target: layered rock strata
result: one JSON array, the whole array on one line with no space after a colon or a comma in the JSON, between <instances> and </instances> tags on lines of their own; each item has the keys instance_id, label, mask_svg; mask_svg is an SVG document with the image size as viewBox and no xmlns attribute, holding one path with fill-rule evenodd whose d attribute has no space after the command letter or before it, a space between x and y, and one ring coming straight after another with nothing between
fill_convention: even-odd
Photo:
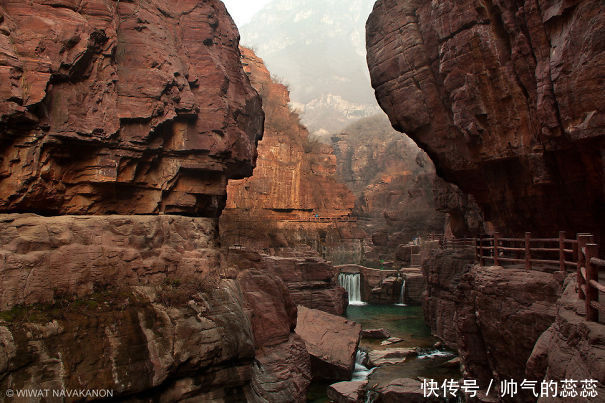
<instances>
[{"instance_id":1,"label":"layered rock strata","mask_svg":"<svg viewBox=\"0 0 605 403\"><path fill-rule=\"evenodd\" d=\"M361 219L360 224L371 240L371 246L364 251L365 260L377 263L381 260L393 260L393 251L399 244L408 242L424 233L431 232L442 233L445 218L443 213L436 211L433 183L436 177L434 166L427 156L411 139L392 129L385 115L377 115L370 118L362 119L348 126L339 134L332 136L331 141L337 161L337 175L352 191L356 197L354 214Z\"/></svg>"},{"instance_id":2,"label":"layered rock strata","mask_svg":"<svg viewBox=\"0 0 605 403\"><path fill-rule=\"evenodd\" d=\"M225 264L216 246L216 219L172 216L75 216L45 217L12 214L2 216L1 223L5 241L2 249L0 331L3 354L0 365L0 386L4 389L25 389L29 388L110 390L121 400L144 399L150 389L164 400L172 401L194 396L200 400L304 401L311 378L309 355L303 341L293 332L296 325L296 307L285 284L277 275L251 270L239 270Z\"/></svg>"},{"instance_id":3,"label":"layered rock strata","mask_svg":"<svg viewBox=\"0 0 605 403\"><path fill-rule=\"evenodd\" d=\"M242 47L242 62L252 84L261 95L266 116L264 137L258 147L258 163L251 178L229 181L227 207L221 219L221 238L225 244L237 244L258 249L293 247L302 244L312 246L325 257L338 260L355 259L360 253L360 240L365 236L357 230L354 222L349 222L354 204L354 197L347 187L336 179L336 158L330 147L314 139L300 122L298 114L291 110L288 87L272 77L261 59L251 50Z\"/></svg>"},{"instance_id":4,"label":"layered rock strata","mask_svg":"<svg viewBox=\"0 0 605 403\"><path fill-rule=\"evenodd\" d=\"M600 0L556 1L484 2L462 1L378 0L367 23L367 59L377 99L396 129L407 133L431 156L441 177L458 185L463 192L473 195L483 211L485 218L503 232L518 233L529 230L544 233L558 231L602 233L605 223L602 208L605 198L603 185L605 148L604 81L601 73L605 64L605 53L602 34L605 30L605 6Z\"/></svg>"},{"instance_id":5,"label":"layered rock strata","mask_svg":"<svg viewBox=\"0 0 605 403\"><path fill-rule=\"evenodd\" d=\"M217 217L225 204L227 179L250 175L254 164L256 143L262 135L263 121L259 95L252 89L240 63L237 29L220 1L163 2L156 0L133 2L98 0L84 3L53 0L28 2L14 1L3 2L0 10L0 212L36 212L46 214L146 214L169 213Z\"/></svg>"},{"instance_id":6,"label":"layered rock strata","mask_svg":"<svg viewBox=\"0 0 605 403\"><path fill-rule=\"evenodd\" d=\"M557 312L555 322L542 335L536 344L527 363L526 373L529 378L547 381L568 379L580 381L595 380L594 390L597 394L590 399L581 399L585 401L597 401L605 395L605 330L602 324L585 321L585 302L578 299L576 275L572 274L566 280L564 292L557 304ZM538 402L560 402L569 401L569 397L541 398ZM579 384L578 395L582 393L583 387Z\"/></svg>"},{"instance_id":7,"label":"layered rock strata","mask_svg":"<svg viewBox=\"0 0 605 403\"><path fill-rule=\"evenodd\" d=\"M525 379L526 363L531 354L535 344L545 330L549 328L555 319L556 310L555 305L561 291L559 282L555 276L545 272L512 268L471 266L468 262L472 260L472 252L444 251L425 262L423 269L427 285L427 291L424 303L425 316L434 334L442 339L447 345L457 348L465 370L465 377L477 380L485 388L492 379L515 379L520 381Z\"/></svg>"},{"instance_id":8,"label":"layered rock strata","mask_svg":"<svg viewBox=\"0 0 605 403\"><path fill-rule=\"evenodd\" d=\"M285 283L295 304L337 315L344 315L348 302L346 291L338 285L337 280L338 270L323 259L315 257L281 257L262 254L251 250L230 248L227 257L228 261L233 265L241 269L254 268L277 276Z\"/></svg>"}]
</instances>

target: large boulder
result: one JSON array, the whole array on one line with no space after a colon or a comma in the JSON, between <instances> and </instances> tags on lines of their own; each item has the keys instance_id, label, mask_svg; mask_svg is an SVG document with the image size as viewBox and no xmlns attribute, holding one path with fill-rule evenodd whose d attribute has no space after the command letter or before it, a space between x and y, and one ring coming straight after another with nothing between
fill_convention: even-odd
<instances>
[{"instance_id":1,"label":"large boulder","mask_svg":"<svg viewBox=\"0 0 605 403\"><path fill-rule=\"evenodd\" d=\"M365 402L365 388L369 381L343 381L330 385L327 390L327 395L330 400L337 403L360 403Z\"/></svg>"},{"instance_id":2,"label":"large boulder","mask_svg":"<svg viewBox=\"0 0 605 403\"><path fill-rule=\"evenodd\" d=\"M355 364L356 351L360 340L361 324L321 311L298 306L298 315L296 333L302 337L311 356L313 378L331 380L347 380L351 379Z\"/></svg>"},{"instance_id":3,"label":"large boulder","mask_svg":"<svg viewBox=\"0 0 605 403\"><path fill-rule=\"evenodd\" d=\"M379 397L374 401L382 403L398 403L402 402L411 403L415 403L436 402L441 401L437 398L433 397L425 397L425 393L423 391L421 382L410 378L399 378L391 381L387 384L378 388Z\"/></svg>"},{"instance_id":4,"label":"large boulder","mask_svg":"<svg viewBox=\"0 0 605 403\"><path fill-rule=\"evenodd\" d=\"M255 268L262 271L274 274L283 280L286 285L295 304L304 306L308 308L317 309L337 315L343 315L348 304L346 292L336 281L338 270L325 260L317 257L285 257L271 256L243 248L239 249L231 248L227 257L231 264L242 269Z\"/></svg>"}]
</instances>

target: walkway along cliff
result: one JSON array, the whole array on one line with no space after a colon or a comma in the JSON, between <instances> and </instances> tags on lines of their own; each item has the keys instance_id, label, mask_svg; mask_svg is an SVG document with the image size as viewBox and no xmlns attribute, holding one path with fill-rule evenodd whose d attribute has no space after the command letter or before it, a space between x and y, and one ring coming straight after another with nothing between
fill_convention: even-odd
<instances>
[{"instance_id":1,"label":"walkway along cliff","mask_svg":"<svg viewBox=\"0 0 605 403\"><path fill-rule=\"evenodd\" d=\"M378 0L367 22L367 59L376 96L395 128L409 135L432 159L439 175L476 199L493 239L485 241L478 257L491 267L475 265L474 251L443 251L423 264L427 290L424 311L434 333L459 350L466 377L478 379L485 388L491 379L553 381L595 379L601 400L605 382L602 360L604 325L594 320L602 282L595 273L605 250L580 245L582 232L594 234L593 241L602 245L605 204L605 142L602 71L605 64L605 5L598 0L558 1L485 2L459 1ZM555 271L543 270L546 260L555 260ZM552 236L562 230L568 235L561 240ZM550 251L563 256L544 257ZM537 400L531 394L518 399ZM523 238L525 231L531 231L530 239ZM585 293L587 303L577 297ZM564 268L574 271L565 277ZM552 398L543 398L539 401L559 401Z\"/></svg>"}]
</instances>

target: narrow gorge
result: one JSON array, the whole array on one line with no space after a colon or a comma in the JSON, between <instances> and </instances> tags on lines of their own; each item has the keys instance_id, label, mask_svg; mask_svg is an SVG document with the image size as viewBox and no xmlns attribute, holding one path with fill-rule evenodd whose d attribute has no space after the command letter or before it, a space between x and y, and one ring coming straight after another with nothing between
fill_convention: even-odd
<instances>
[{"instance_id":1,"label":"narrow gorge","mask_svg":"<svg viewBox=\"0 0 605 403\"><path fill-rule=\"evenodd\" d=\"M8 402L426 402L601 402L605 396L605 281L605 100L605 3L601 0L334 0L328 3L317 0L0 0L0 401Z\"/></svg>"}]
</instances>

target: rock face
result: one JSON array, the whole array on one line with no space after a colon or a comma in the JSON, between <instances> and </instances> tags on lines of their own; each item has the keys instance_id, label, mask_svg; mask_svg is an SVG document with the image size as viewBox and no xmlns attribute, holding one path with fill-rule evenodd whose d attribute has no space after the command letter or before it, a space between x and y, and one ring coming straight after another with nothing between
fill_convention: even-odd
<instances>
[{"instance_id":1,"label":"rock face","mask_svg":"<svg viewBox=\"0 0 605 403\"><path fill-rule=\"evenodd\" d=\"M304 341L311 356L312 371L314 378L330 380L350 380L354 368L356 351L360 340L361 325L341 317L320 311L299 306L296 332Z\"/></svg>"},{"instance_id":2,"label":"rock face","mask_svg":"<svg viewBox=\"0 0 605 403\"><path fill-rule=\"evenodd\" d=\"M256 155L255 146L262 134L263 120L259 96L252 88L241 67L237 29L220 1L167 2L146 0L137 3L94 0L81 5L74 1L49 0L29 2L3 1L0 13L0 211L53 214L145 214L172 213L211 217L219 216L226 199L225 187L228 179L250 175Z\"/></svg>"},{"instance_id":3,"label":"rock face","mask_svg":"<svg viewBox=\"0 0 605 403\"><path fill-rule=\"evenodd\" d=\"M27 322L14 317L0 324L0 331L8 342L10 362L0 368L2 375L0 384L3 389L41 387L52 389L114 389L114 397L143 395L149 389L156 388L157 396L174 402L187 396L196 396L203 400L225 400L230 396L245 399L252 370L251 362L254 358L254 341L249 320L243 309L244 302L235 282L230 280L222 283L216 290L196 296L188 295L191 300L187 305L167 304L161 300L169 294L147 287L140 287L130 292L92 296L82 305L66 303L57 319L46 322L45 315L53 316L53 311L39 312L37 320L31 311Z\"/></svg>"},{"instance_id":4,"label":"rock face","mask_svg":"<svg viewBox=\"0 0 605 403\"><path fill-rule=\"evenodd\" d=\"M280 278L286 285L295 304L304 306L308 308L320 310L337 315L344 315L348 302L346 291L337 284L337 269L321 258L299 257L283 257L271 256L244 249L230 249L227 258L231 264L242 269L255 268L265 273L270 273Z\"/></svg>"},{"instance_id":5,"label":"rock face","mask_svg":"<svg viewBox=\"0 0 605 403\"><path fill-rule=\"evenodd\" d=\"M605 83L601 74L605 60L603 33L605 29L605 7L600 0L498 2L395 0L378 0L367 23L367 59L376 96L396 129L407 133L431 156L441 177L458 185L463 192L473 195L485 214L485 219L504 232L517 233L528 230L547 233L563 230L573 233L587 231L602 233L605 223L602 208L605 197L603 182L605 167L604 102Z\"/></svg>"},{"instance_id":6,"label":"rock face","mask_svg":"<svg viewBox=\"0 0 605 403\"><path fill-rule=\"evenodd\" d=\"M470 379L477 379L481 386L486 387L492 379L515 379L521 381L525 378L526 363L539 337L553 323L556 311L555 304L560 294L560 284L552 274L537 271L511 268L471 266L467 264L473 253L445 251L425 262L423 268L427 284L427 292L424 306L425 316L434 333L450 346L457 348L465 370L465 376Z\"/></svg>"},{"instance_id":7,"label":"rock face","mask_svg":"<svg viewBox=\"0 0 605 403\"><path fill-rule=\"evenodd\" d=\"M139 285L158 285L173 281L197 281L215 272L220 266L220 256L216 244L217 233L215 219L174 216L71 216L43 217L31 214L0 214L0 284L0 310L10 309L19 304L53 303L55 299L67 295L85 296L97 289L118 284L122 286Z\"/></svg>"},{"instance_id":8,"label":"rock face","mask_svg":"<svg viewBox=\"0 0 605 403\"><path fill-rule=\"evenodd\" d=\"M69 216L52 217L12 214L0 216L2 239L0 279L3 285L0 295L0 385L3 389L40 387L78 389L83 387L114 390L116 399L139 398L153 388L163 400L173 401L193 396L201 400L304 401L311 378L310 359L304 343L293 331L296 324L296 307L286 286L280 278L269 273L228 267L216 246L216 219L173 216Z\"/></svg>"},{"instance_id":9,"label":"rock face","mask_svg":"<svg viewBox=\"0 0 605 403\"><path fill-rule=\"evenodd\" d=\"M567 279L564 292L557 304L557 311L556 320L548 330L544 332L536 344L527 364L527 376L533 379L542 380L553 380L557 381L565 379L584 380L596 380L595 390L598 394L598 398L592 400L597 401L605 395L605 359L603 355L605 339L605 331L602 324L586 321L584 317L585 313L585 303L577 298L577 286L576 275L572 274ZM554 398L543 399L538 402L554 401L559 402L569 401L569 397ZM581 384L578 391L582 391Z\"/></svg>"},{"instance_id":10,"label":"rock face","mask_svg":"<svg viewBox=\"0 0 605 403\"><path fill-rule=\"evenodd\" d=\"M386 386L380 387L377 391L379 395L376 402L387 403L408 402L412 403L435 402L439 401L439 399L434 397L429 398L425 397L422 388L422 383L414 379L406 378L399 378L391 381Z\"/></svg>"},{"instance_id":11,"label":"rock face","mask_svg":"<svg viewBox=\"0 0 605 403\"><path fill-rule=\"evenodd\" d=\"M370 118L362 119L348 126L339 134L331 138L337 161L337 175L356 195L354 215L363 218L359 223L371 239L370 247L365 252L365 260L376 263L381 260L394 260L393 250L400 244L407 243L419 235L429 232L443 233L445 218L443 213L436 211L433 183L436 177L434 166L425 153L410 139L392 129L385 115L377 115Z\"/></svg>"},{"instance_id":12,"label":"rock face","mask_svg":"<svg viewBox=\"0 0 605 403\"><path fill-rule=\"evenodd\" d=\"M304 342L294 331L296 325L297 309L287 288L281 279L274 275L259 271L251 270L245 270L236 277L242 289L246 305L251 311L251 322L256 350L255 355L255 364L252 369L251 389L259 398L263 402L279 402L286 401L305 402L307 389L311 381L311 368L310 357Z\"/></svg>"},{"instance_id":13,"label":"rock face","mask_svg":"<svg viewBox=\"0 0 605 403\"><path fill-rule=\"evenodd\" d=\"M221 219L221 238L224 244L237 244L258 249L291 247L304 244L314 247L326 258L339 260L338 256L325 251L321 246L331 249L345 248L350 250L348 258L354 258L360 249L360 241L363 237L350 217L354 206L354 197L347 187L336 179L336 158L330 147L310 137L306 128L301 125L298 114L291 110L288 87L274 79L263 63L251 50L242 48L242 63L253 85L261 95L266 116L264 137L258 146L258 163L251 178L229 181L227 207Z\"/></svg>"}]
</instances>

